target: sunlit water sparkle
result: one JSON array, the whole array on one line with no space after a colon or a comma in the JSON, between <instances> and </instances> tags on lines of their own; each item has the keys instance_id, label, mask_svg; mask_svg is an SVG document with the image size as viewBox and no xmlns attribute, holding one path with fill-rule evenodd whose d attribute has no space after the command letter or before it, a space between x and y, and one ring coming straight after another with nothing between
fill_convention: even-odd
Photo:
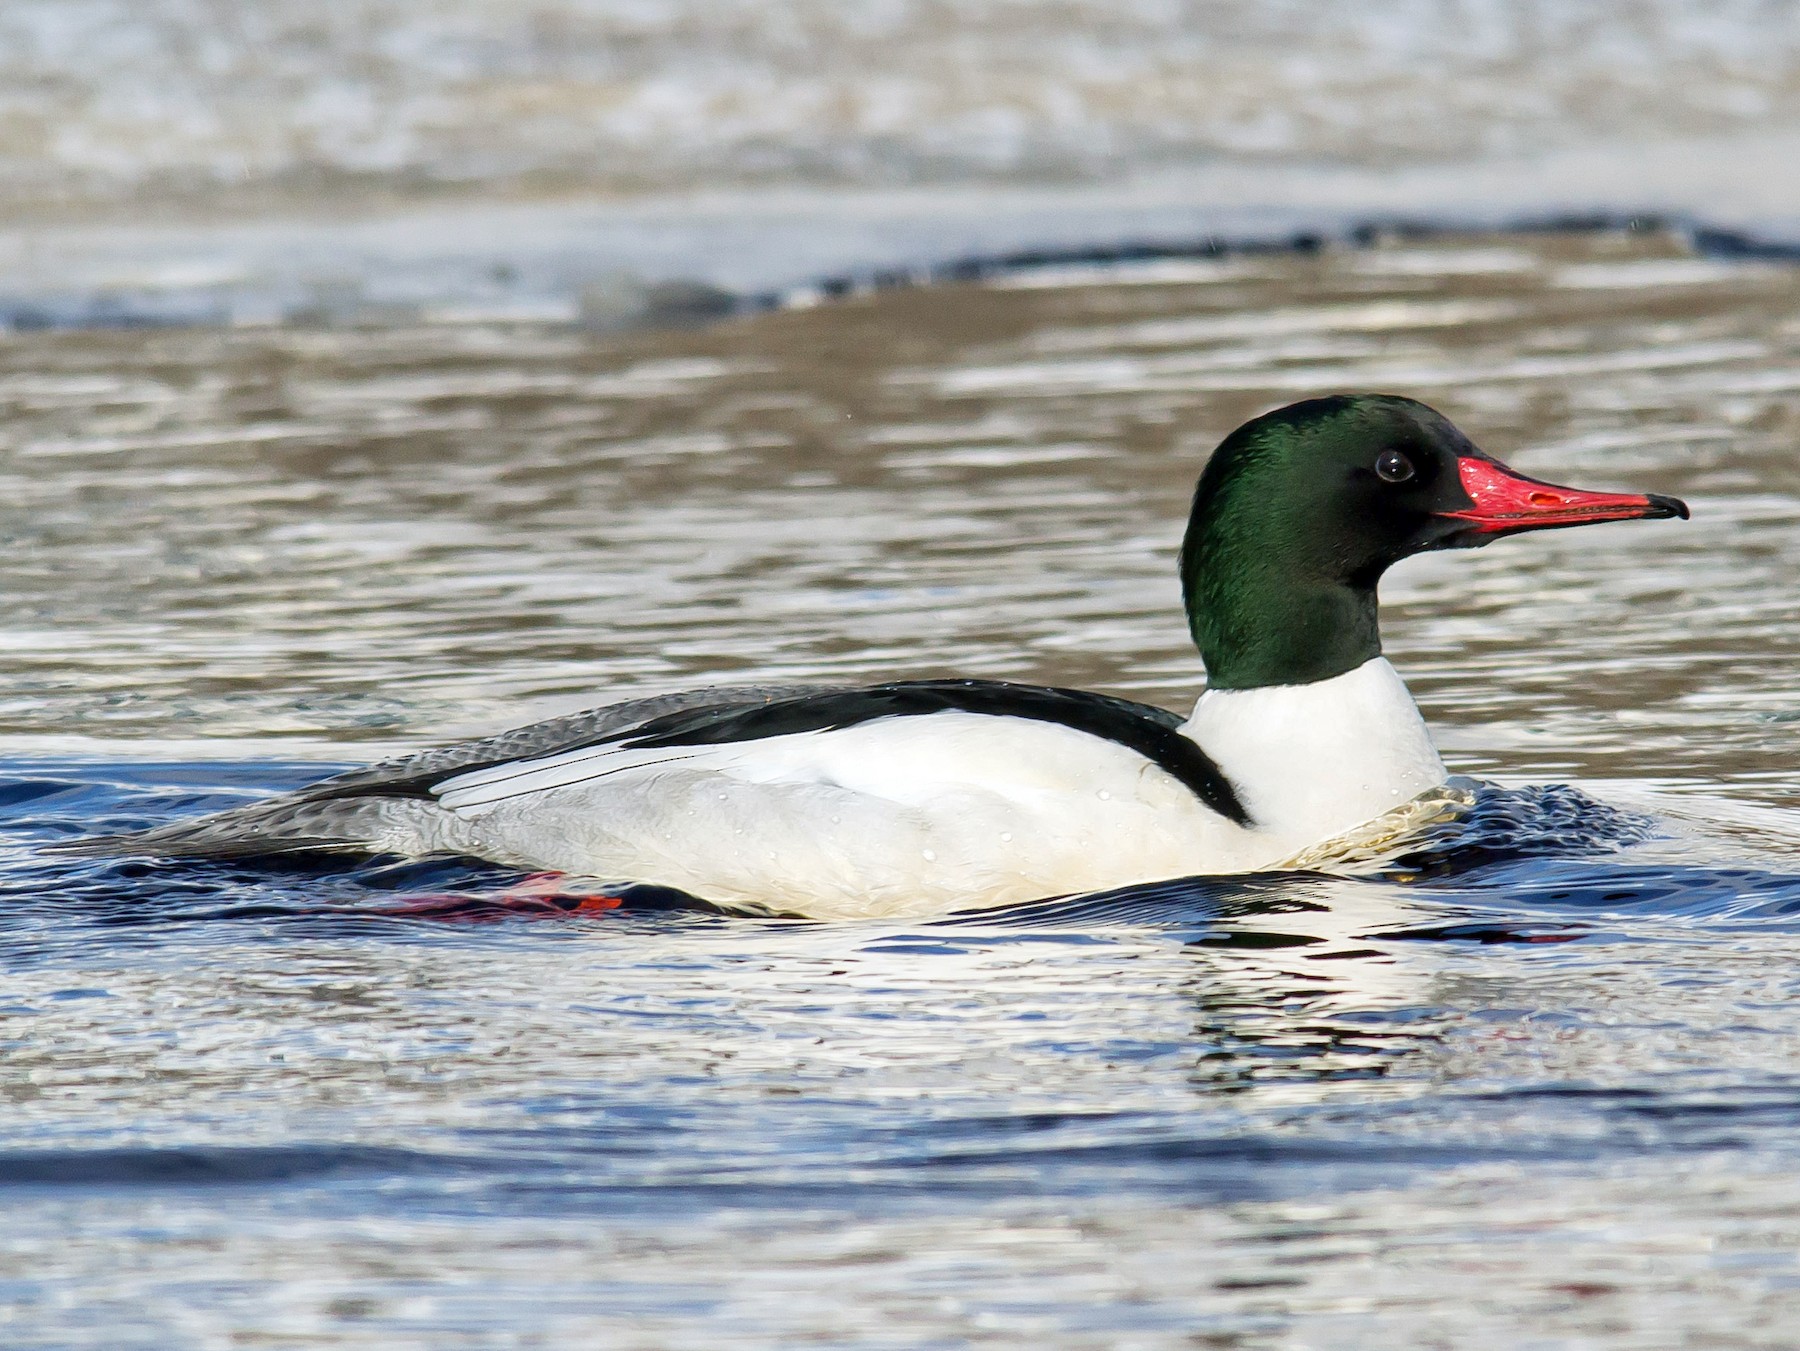
<instances>
[{"instance_id":1,"label":"sunlit water sparkle","mask_svg":"<svg viewBox=\"0 0 1800 1351\"><path fill-rule=\"evenodd\" d=\"M0 581L14 609L0 648L0 963L1 1324L8 1346L994 1345L1327 1347L1785 1345L1799 1299L1800 828L1793 774L1799 273L1701 264L1658 236L1494 239L1040 276L992 287L903 292L686 332L607 337L546 325L19 335L0 342ZM1457 770L1491 780L1469 816L1351 872L1187 882L941 920L823 924L640 905L581 915L493 903L518 878L458 863L257 869L57 860L40 842L218 807L390 750L604 700L708 681L845 679L954 672L1098 687L1179 706L1200 682L1179 614L1172 559L1195 471L1217 437L1250 413L1309 391L1375 387L1422 396L1521 469L1570 482L1681 493L1695 519L1550 535L1406 563L1386 585L1386 640Z\"/></svg>"}]
</instances>

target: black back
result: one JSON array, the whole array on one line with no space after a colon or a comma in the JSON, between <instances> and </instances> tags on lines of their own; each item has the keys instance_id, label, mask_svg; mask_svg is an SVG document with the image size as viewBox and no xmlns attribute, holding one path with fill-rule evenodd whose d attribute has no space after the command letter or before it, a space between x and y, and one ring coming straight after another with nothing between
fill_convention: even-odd
<instances>
[{"instance_id":1,"label":"black back","mask_svg":"<svg viewBox=\"0 0 1800 1351\"><path fill-rule=\"evenodd\" d=\"M517 739L490 757L457 755L444 762L394 766L402 772L387 777L367 772L315 785L308 795L320 798L432 796L438 787L457 777L506 764L607 745L653 748L721 744L848 727L885 718L958 711L1047 722L1112 741L1144 757L1190 789L1208 808L1244 827L1251 821L1229 780L1200 747L1179 732L1183 720L1166 709L1077 690L970 679L901 681L861 688L693 692L672 709L646 700L642 719L605 718L586 723L570 720L568 739L533 738L529 753L521 754Z\"/></svg>"}]
</instances>

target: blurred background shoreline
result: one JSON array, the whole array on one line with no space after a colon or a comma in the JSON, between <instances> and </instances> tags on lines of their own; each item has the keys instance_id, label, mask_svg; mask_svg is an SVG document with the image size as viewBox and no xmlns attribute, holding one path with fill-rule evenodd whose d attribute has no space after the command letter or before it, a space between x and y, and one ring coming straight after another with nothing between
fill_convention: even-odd
<instances>
[{"instance_id":1,"label":"blurred background shoreline","mask_svg":"<svg viewBox=\"0 0 1800 1351\"><path fill-rule=\"evenodd\" d=\"M840 277L921 276L949 261L1014 253L1206 241L1265 243L1398 220L1484 229L1565 216L1646 214L1800 245L1800 178L1766 166L1800 163L1800 10L1753 0L1696 7L1666 0L1517 5L1491 0L1390 0L1365 6L1168 0L789 0L538 0L355 0L326 9L280 0L242 7L204 0L16 0L0 9L0 325L17 328L166 323L321 323L521 318L607 327L722 308Z\"/></svg>"}]
</instances>

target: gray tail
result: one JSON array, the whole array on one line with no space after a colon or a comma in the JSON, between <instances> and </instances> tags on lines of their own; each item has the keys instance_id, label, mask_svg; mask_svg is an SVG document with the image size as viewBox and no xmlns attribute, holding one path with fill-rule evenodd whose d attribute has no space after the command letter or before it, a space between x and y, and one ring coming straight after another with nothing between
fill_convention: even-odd
<instances>
[{"instance_id":1,"label":"gray tail","mask_svg":"<svg viewBox=\"0 0 1800 1351\"><path fill-rule=\"evenodd\" d=\"M130 856L223 860L309 852L365 854L387 851L379 840L392 832L397 808L406 805L403 800L370 797L309 800L302 795L286 794L202 817L174 822L140 831L70 840L49 846L49 851L68 856L93 858Z\"/></svg>"}]
</instances>

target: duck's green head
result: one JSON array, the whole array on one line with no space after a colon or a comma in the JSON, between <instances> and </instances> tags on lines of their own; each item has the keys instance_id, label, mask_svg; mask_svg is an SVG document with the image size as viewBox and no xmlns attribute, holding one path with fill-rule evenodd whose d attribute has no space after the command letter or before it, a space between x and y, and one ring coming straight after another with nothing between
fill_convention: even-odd
<instances>
[{"instance_id":1,"label":"duck's green head","mask_svg":"<svg viewBox=\"0 0 1800 1351\"><path fill-rule=\"evenodd\" d=\"M1214 688L1237 689L1312 682L1347 672L1380 653L1375 586L1387 568L1404 557L1430 549L1480 546L1504 534L1633 518L1687 517L1687 507L1674 497L1586 492L1552 485L1517 474L1481 451L1440 413L1412 399L1383 395L1353 395L1306 400L1258 417L1228 435L1207 464L1197 488L1180 563L1189 623Z\"/></svg>"}]
</instances>

